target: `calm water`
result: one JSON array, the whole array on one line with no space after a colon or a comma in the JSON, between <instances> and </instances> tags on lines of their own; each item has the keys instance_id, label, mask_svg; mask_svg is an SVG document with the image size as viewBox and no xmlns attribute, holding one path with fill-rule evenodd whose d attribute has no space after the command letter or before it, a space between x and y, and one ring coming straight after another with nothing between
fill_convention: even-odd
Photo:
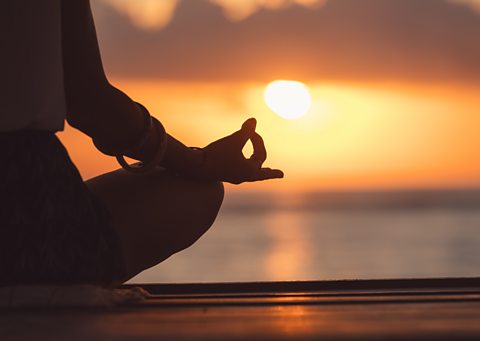
<instances>
[{"instance_id":1,"label":"calm water","mask_svg":"<svg viewBox=\"0 0 480 341\"><path fill-rule=\"evenodd\" d=\"M229 195L222 211L215 224L200 241L190 248L134 278L131 282L196 282L339 279L368 278L437 277L480 276L480 196L478 192L460 193L420 193L359 194L334 195L330 194L270 195Z\"/></svg>"}]
</instances>

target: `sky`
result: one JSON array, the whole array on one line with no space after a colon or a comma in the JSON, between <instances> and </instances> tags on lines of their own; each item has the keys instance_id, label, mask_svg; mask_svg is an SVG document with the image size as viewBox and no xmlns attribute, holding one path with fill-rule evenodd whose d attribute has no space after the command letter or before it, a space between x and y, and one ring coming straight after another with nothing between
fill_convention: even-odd
<instances>
[{"instance_id":1,"label":"sky","mask_svg":"<svg viewBox=\"0 0 480 341\"><path fill-rule=\"evenodd\" d=\"M480 80L480 45L477 40L480 29L480 12L473 6L480 1L407 0L334 0L326 1L304 0L289 1L231 0L185 0L181 1L163 0L95 0L94 4L101 45L108 71L114 76L131 77L147 77L190 80L266 80L279 78L311 80L326 79L369 80L376 79L432 81L465 80L476 82ZM157 17L150 13L164 13ZM162 23L155 27L154 22Z\"/></svg>"},{"instance_id":2,"label":"sky","mask_svg":"<svg viewBox=\"0 0 480 341\"><path fill-rule=\"evenodd\" d=\"M255 116L270 153L266 165L285 170L285 180L239 187L246 190L315 189L335 190L436 187L480 187L480 137L477 132L480 125L480 0L223 0L92 0L94 13L104 65L110 80L134 99L141 102L167 127L167 131L188 145L201 147L238 129L245 118ZM302 81L309 87L313 105L305 116L295 121L288 121L274 114L264 103L263 94L267 83L279 79ZM61 136L84 177L88 178L116 168L115 160L96 152L89 139L68 128Z\"/></svg>"}]
</instances>

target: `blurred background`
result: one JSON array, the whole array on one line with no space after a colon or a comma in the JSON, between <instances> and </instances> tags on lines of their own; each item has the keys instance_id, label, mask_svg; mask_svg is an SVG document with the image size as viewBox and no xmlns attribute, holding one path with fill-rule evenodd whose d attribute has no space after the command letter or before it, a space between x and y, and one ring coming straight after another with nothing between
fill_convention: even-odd
<instances>
[{"instance_id":1,"label":"blurred background","mask_svg":"<svg viewBox=\"0 0 480 341\"><path fill-rule=\"evenodd\" d=\"M264 137L270 155L265 165L285 170L286 179L238 186L228 185L224 207L212 229L194 246L134 278L132 282L195 282L475 276L480 274L480 65L480 0L91 0L105 68L112 83L148 107L151 113L163 122L169 132L190 146L203 146L238 129L246 118L254 116L258 121L257 129ZM114 160L97 152L88 138L68 127L60 136L85 179L118 168Z\"/></svg>"}]
</instances>

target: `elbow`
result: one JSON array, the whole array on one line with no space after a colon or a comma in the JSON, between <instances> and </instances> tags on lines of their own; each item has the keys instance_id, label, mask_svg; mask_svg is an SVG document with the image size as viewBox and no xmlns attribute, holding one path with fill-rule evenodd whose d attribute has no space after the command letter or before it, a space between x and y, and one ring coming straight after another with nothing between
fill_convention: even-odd
<instances>
[{"instance_id":1,"label":"elbow","mask_svg":"<svg viewBox=\"0 0 480 341\"><path fill-rule=\"evenodd\" d=\"M68 125L69 125L74 128L81 131L85 131L82 128L82 121L80 112L77 111L72 109L67 105L66 122L67 120Z\"/></svg>"},{"instance_id":2,"label":"elbow","mask_svg":"<svg viewBox=\"0 0 480 341\"><path fill-rule=\"evenodd\" d=\"M77 98L73 99L73 98L66 96L66 120L69 125L83 132L87 132L86 126L88 125L89 117L91 114L92 107L89 108L88 102L88 98Z\"/></svg>"},{"instance_id":3,"label":"elbow","mask_svg":"<svg viewBox=\"0 0 480 341\"><path fill-rule=\"evenodd\" d=\"M82 121L82 116L83 108L81 108L76 100L74 100L70 97L66 95L66 120L69 125L73 127L78 129L81 127Z\"/></svg>"},{"instance_id":4,"label":"elbow","mask_svg":"<svg viewBox=\"0 0 480 341\"><path fill-rule=\"evenodd\" d=\"M75 128L76 128L81 121L82 112L84 109L81 105L82 101L81 96L77 95L74 96L67 91L65 95L66 105L66 120L68 124Z\"/></svg>"},{"instance_id":5,"label":"elbow","mask_svg":"<svg viewBox=\"0 0 480 341\"><path fill-rule=\"evenodd\" d=\"M107 86L102 86L80 87L68 87L65 92L66 104L66 120L69 125L89 135L92 126L98 113L104 105L104 103L108 90Z\"/></svg>"}]
</instances>

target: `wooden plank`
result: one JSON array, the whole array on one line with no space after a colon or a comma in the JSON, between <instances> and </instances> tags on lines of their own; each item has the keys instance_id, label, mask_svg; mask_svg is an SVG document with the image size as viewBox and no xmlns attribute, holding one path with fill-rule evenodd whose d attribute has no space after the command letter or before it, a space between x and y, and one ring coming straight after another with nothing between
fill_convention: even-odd
<instances>
[{"instance_id":1,"label":"wooden plank","mask_svg":"<svg viewBox=\"0 0 480 341\"><path fill-rule=\"evenodd\" d=\"M394 289L397 290L421 289L430 290L441 289L445 290L466 289L476 289L480 288L480 277L472 277L470 278L442 278L420 279L392 279L370 280L343 280L321 281L266 282L230 283L209 283L179 284L140 284L126 285L126 287L135 286L141 286L153 294L180 294L237 293L300 292L345 291L370 291Z\"/></svg>"},{"instance_id":2,"label":"wooden plank","mask_svg":"<svg viewBox=\"0 0 480 341\"><path fill-rule=\"evenodd\" d=\"M147 289L165 289L163 294L155 295L142 305L106 309L12 309L0 311L0 340L177 340L340 340L480 340L480 292L477 279L457 279L437 280L404 280L394 283L390 281L342 281L340 288L332 284L339 282L292 283L220 284L211 286L207 284L183 285L176 289L174 285L147 286ZM276 292L272 289L285 290ZM258 292L259 288L266 292Z\"/></svg>"},{"instance_id":3,"label":"wooden plank","mask_svg":"<svg viewBox=\"0 0 480 341\"><path fill-rule=\"evenodd\" d=\"M368 339L381 340L399 340L403 339L416 340L474 340L480 338L479 303L440 303L418 304L392 304L329 306L305 305L280 306L206 307L199 306L168 309L156 308L123 308L111 310L80 310L18 311L0 315L0 340L200 340L364 340Z\"/></svg>"}]
</instances>

